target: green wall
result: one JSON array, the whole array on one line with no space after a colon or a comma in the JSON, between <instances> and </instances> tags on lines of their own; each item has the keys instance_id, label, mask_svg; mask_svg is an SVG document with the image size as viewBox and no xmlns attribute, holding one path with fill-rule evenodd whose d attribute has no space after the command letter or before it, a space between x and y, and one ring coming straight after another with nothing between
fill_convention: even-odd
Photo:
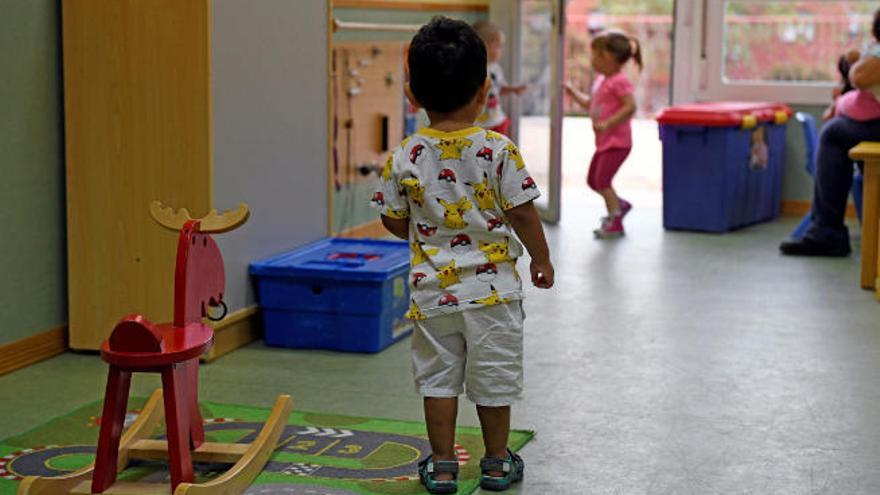
<instances>
[{"instance_id":1,"label":"green wall","mask_svg":"<svg viewBox=\"0 0 880 495\"><path fill-rule=\"evenodd\" d=\"M812 202L814 180L805 171L805 149L802 125L793 117L787 126L786 139L786 153L782 195L784 200L790 200ZM815 117L818 129L821 130L821 116L825 108L820 106L791 105L793 112L802 112L811 114Z\"/></svg>"},{"instance_id":2,"label":"green wall","mask_svg":"<svg viewBox=\"0 0 880 495\"><path fill-rule=\"evenodd\" d=\"M58 0L1 0L0 5L0 144L0 279L0 345L21 339L64 324L67 318L66 297L66 249L61 79L60 66L60 9Z\"/></svg>"}]
</instances>

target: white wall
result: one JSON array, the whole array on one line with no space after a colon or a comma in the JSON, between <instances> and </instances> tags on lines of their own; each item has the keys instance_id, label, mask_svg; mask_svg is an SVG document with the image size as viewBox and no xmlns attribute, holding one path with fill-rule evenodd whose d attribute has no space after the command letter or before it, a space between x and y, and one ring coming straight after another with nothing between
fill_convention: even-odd
<instances>
[{"instance_id":1,"label":"white wall","mask_svg":"<svg viewBox=\"0 0 880 495\"><path fill-rule=\"evenodd\" d=\"M241 201L250 204L251 216L247 224L233 232L216 236L225 259L227 284L226 300L230 311L254 304L255 299L247 272L249 262L287 250L324 236L327 228L327 76L327 1L275 0L246 1L236 0L212 0L212 60L214 183L214 205L220 209L234 208Z\"/></svg>"}]
</instances>

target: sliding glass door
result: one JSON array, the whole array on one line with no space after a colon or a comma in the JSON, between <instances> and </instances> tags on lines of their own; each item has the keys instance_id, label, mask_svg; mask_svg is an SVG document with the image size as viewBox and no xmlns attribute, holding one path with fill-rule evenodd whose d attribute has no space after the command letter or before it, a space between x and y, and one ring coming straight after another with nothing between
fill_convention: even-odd
<instances>
[{"instance_id":1,"label":"sliding glass door","mask_svg":"<svg viewBox=\"0 0 880 495\"><path fill-rule=\"evenodd\" d=\"M518 29L520 76L519 81L528 85L528 89L519 97L518 136L522 153L530 172L543 195L536 203L543 220L553 223L558 222L560 215L562 119L562 80L565 0L520 0Z\"/></svg>"}]
</instances>

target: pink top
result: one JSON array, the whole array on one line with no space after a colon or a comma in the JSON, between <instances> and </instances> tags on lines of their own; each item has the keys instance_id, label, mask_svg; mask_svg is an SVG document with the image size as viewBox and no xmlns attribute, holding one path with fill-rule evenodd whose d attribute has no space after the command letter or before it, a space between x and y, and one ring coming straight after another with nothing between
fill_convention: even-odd
<instances>
[{"instance_id":1,"label":"pink top","mask_svg":"<svg viewBox=\"0 0 880 495\"><path fill-rule=\"evenodd\" d=\"M880 119L880 104L871 91L854 89L838 97L835 104L836 112L857 121L867 121Z\"/></svg>"},{"instance_id":2,"label":"pink top","mask_svg":"<svg viewBox=\"0 0 880 495\"><path fill-rule=\"evenodd\" d=\"M634 94L634 86L623 73L619 72L609 77L600 74L594 82L592 90L592 98L590 106L590 115L594 122L603 122L619 111L622 107L622 97ZM597 151L601 151L614 148L632 148L632 142L630 120L626 121L601 133L596 133L596 143Z\"/></svg>"}]
</instances>

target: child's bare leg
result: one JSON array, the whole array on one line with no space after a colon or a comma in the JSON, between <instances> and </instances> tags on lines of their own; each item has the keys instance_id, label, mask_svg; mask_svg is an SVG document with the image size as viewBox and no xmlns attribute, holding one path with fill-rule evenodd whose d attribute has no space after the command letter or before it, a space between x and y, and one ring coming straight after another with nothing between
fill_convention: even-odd
<instances>
[{"instance_id":1,"label":"child's bare leg","mask_svg":"<svg viewBox=\"0 0 880 495\"><path fill-rule=\"evenodd\" d=\"M610 186L609 188L597 191L603 198L606 204L607 212L611 215L621 212L621 208L619 199L615 191Z\"/></svg>"},{"instance_id":2,"label":"child's bare leg","mask_svg":"<svg viewBox=\"0 0 880 495\"><path fill-rule=\"evenodd\" d=\"M486 453L486 457L494 457L506 459L510 426L510 406L494 407L481 406L477 405L477 410L481 425L482 432ZM504 476L504 473L496 472L488 473L493 476Z\"/></svg>"},{"instance_id":3,"label":"child's bare leg","mask_svg":"<svg viewBox=\"0 0 880 495\"><path fill-rule=\"evenodd\" d=\"M424 397L424 404L425 419L429 438L433 453L433 459L438 461L445 460L455 460L454 443L458 403L458 397L446 398L440 398ZM436 474L435 480L450 480L454 478L451 473Z\"/></svg>"}]
</instances>

